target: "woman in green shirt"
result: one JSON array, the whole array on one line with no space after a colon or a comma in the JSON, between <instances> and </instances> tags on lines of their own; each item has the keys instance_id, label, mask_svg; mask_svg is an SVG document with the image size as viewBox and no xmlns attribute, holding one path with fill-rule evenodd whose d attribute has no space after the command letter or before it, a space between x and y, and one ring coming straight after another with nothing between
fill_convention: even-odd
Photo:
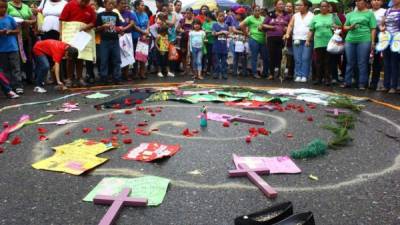
<instances>
[{"instance_id":1,"label":"woman in green shirt","mask_svg":"<svg viewBox=\"0 0 400 225\"><path fill-rule=\"evenodd\" d=\"M254 77L258 79L261 78L257 73L257 63L258 55L261 54L263 61L263 76L267 78L268 72L268 54L265 39L265 35L263 31L261 31L262 25L264 21L264 17L261 14L261 10L259 6L256 6L253 11L253 15L249 16L243 21L239 24L245 36L249 36L247 31L247 27L250 33L249 44L251 55L251 63L252 73Z\"/></svg>"},{"instance_id":2,"label":"woman in green shirt","mask_svg":"<svg viewBox=\"0 0 400 225\"><path fill-rule=\"evenodd\" d=\"M323 78L326 86L330 86L332 78L330 60L331 60L331 56L329 52L327 52L327 46L330 40L333 35L333 30L340 27L341 23L339 19L336 15L329 12L329 4L326 0L322 0L320 4L320 14L314 16L310 24L310 30L306 41L306 45L309 46L311 45L311 39L314 39L314 47L316 55L316 77L313 84L318 84L322 83Z\"/></svg>"},{"instance_id":3,"label":"woman in green shirt","mask_svg":"<svg viewBox=\"0 0 400 225\"><path fill-rule=\"evenodd\" d=\"M215 38L212 34L212 27L214 23L216 23L215 17L214 17L213 13L209 11L205 13L206 18L204 23L202 24L202 28L206 34L205 45L207 52L203 57L203 61L202 65L204 74L208 73L209 75L213 70L213 64L212 55L213 57L212 51L213 45Z\"/></svg>"},{"instance_id":4,"label":"woman in green shirt","mask_svg":"<svg viewBox=\"0 0 400 225\"><path fill-rule=\"evenodd\" d=\"M370 52L374 49L375 42L376 20L373 12L370 11L367 7L369 0L357 0L356 3L357 10L354 11L346 15L346 20L344 29L348 31L346 38L345 51L347 61L345 77L345 82L340 86L346 88L351 86L352 82L352 78L356 64L357 63L359 75L358 87L360 90L364 90L368 82L368 61Z\"/></svg>"},{"instance_id":5,"label":"woman in green shirt","mask_svg":"<svg viewBox=\"0 0 400 225\"><path fill-rule=\"evenodd\" d=\"M22 64L22 68L25 73L27 81L32 83L33 77L32 51L33 45L33 39L31 30L31 26L35 24L36 22L30 7L26 4L25 4L20 0L13 0L8 3L7 14L11 16L16 18L20 18L22 21L20 25L22 37L22 46L18 46L22 49L26 56L26 61ZM24 89L20 88L17 90L17 94L23 94L23 90ZM23 60L24 62L24 57Z\"/></svg>"}]
</instances>

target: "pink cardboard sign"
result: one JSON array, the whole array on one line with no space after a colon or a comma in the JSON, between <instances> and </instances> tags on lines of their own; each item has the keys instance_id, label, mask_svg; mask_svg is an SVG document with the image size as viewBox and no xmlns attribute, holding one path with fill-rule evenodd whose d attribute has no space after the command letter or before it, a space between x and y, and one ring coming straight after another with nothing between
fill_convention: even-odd
<instances>
[{"instance_id":1,"label":"pink cardboard sign","mask_svg":"<svg viewBox=\"0 0 400 225\"><path fill-rule=\"evenodd\" d=\"M238 156L235 154L233 154L233 160L236 167L237 168L239 168L239 164L243 163L247 165L250 169L263 168L268 168L271 175L272 174L286 173L288 174L301 173L301 169L292 161L290 157L286 156L268 157L242 157Z\"/></svg>"}]
</instances>

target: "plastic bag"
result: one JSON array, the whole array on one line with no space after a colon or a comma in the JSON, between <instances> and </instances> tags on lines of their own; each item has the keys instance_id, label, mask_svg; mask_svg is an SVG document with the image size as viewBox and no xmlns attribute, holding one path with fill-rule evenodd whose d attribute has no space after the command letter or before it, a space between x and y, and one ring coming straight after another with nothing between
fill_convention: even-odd
<instances>
[{"instance_id":1,"label":"plastic bag","mask_svg":"<svg viewBox=\"0 0 400 225\"><path fill-rule=\"evenodd\" d=\"M168 60L171 61L175 61L179 60L179 56L178 52L176 48L173 44L170 44L168 48Z\"/></svg>"},{"instance_id":2,"label":"plastic bag","mask_svg":"<svg viewBox=\"0 0 400 225\"><path fill-rule=\"evenodd\" d=\"M334 31L334 34L330 40L327 47L327 51L330 53L335 54L339 54L343 52L344 50L344 43L342 38L340 35L341 31L342 30L338 29Z\"/></svg>"},{"instance_id":3,"label":"plastic bag","mask_svg":"<svg viewBox=\"0 0 400 225\"><path fill-rule=\"evenodd\" d=\"M137 44L137 45L135 53L135 57L137 61L144 62L146 62L148 57L149 51L149 45L148 40L140 38Z\"/></svg>"}]
</instances>

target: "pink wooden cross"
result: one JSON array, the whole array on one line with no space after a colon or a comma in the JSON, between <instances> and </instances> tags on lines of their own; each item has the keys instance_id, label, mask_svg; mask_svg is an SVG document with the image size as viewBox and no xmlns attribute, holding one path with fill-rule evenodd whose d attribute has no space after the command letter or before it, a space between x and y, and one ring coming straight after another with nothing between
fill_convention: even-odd
<instances>
[{"instance_id":1,"label":"pink wooden cross","mask_svg":"<svg viewBox=\"0 0 400 225\"><path fill-rule=\"evenodd\" d=\"M346 110L336 109L338 108L334 108L332 109L325 109L326 112L333 113L334 116L339 116L341 114L345 114L350 112Z\"/></svg>"},{"instance_id":2,"label":"pink wooden cross","mask_svg":"<svg viewBox=\"0 0 400 225\"><path fill-rule=\"evenodd\" d=\"M68 113L74 111L78 111L81 109L77 108L61 108L63 109L53 110L46 110L47 113L52 113L63 112Z\"/></svg>"},{"instance_id":3,"label":"pink wooden cross","mask_svg":"<svg viewBox=\"0 0 400 225\"><path fill-rule=\"evenodd\" d=\"M244 176L245 174L265 195L269 198L276 198L277 196L277 192L267 183L258 175L261 174L269 174L269 169L267 168L260 168L250 169L247 165L243 163L239 163L238 166L239 168L235 170L230 170L228 174L232 177Z\"/></svg>"},{"instance_id":4,"label":"pink wooden cross","mask_svg":"<svg viewBox=\"0 0 400 225\"><path fill-rule=\"evenodd\" d=\"M92 201L96 204L108 205L112 205L111 206L107 212L103 217L100 222L99 225L112 225L115 220L118 213L122 206L146 206L147 204L147 199L145 198L132 198L128 197L132 189L128 188L124 188L118 195L114 197L115 196L96 195Z\"/></svg>"},{"instance_id":5,"label":"pink wooden cross","mask_svg":"<svg viewBox=\"0 0 400 225\"><path fill-rule=\"evenodd\" d=\"M226 121L233 122L240 122L252 124L259 125L264 125L264 121L248 118L243 117L239 116L224 116L222 117L228 120Z\"/></svg>"}]
</instances>

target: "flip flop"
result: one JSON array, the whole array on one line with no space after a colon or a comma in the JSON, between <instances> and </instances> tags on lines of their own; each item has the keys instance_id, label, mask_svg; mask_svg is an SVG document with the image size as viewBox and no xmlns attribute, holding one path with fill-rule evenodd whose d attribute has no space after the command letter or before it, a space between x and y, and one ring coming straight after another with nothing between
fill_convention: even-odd
<instances>
[{"instance_id":1,"label":"flip flop","mask_svg":"<svg viewBox=\"0 0 400 225\"><path fill-rule=\"evenodd\" d=\"M384 32L380 32L378 35L378 42L376 46L376 50L379 52L383 51L389 46L391 39L391 34L389 32L385 31Z\"/></svg>"},{"instance_id":2,"label":"flip flop","mask_svg":"<svg viewBox=\"0 0 400 225\"><path fill-rule=\"evenodd\" d=\"M400 32L398 32L394 34L393 37L392 42L390 47L392 52L400 52Z\"/></svg>"}]
</instances>

